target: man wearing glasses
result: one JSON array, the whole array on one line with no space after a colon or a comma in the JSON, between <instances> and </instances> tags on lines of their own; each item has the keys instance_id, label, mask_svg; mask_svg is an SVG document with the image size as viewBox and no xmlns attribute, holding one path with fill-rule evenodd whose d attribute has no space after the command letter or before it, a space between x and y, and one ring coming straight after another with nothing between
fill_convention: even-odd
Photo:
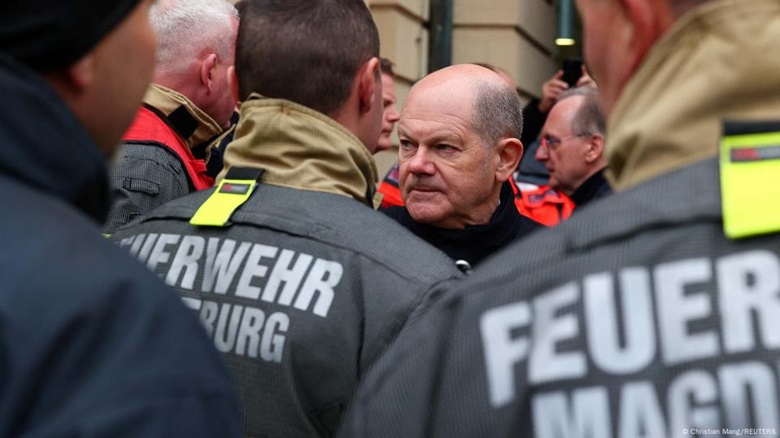
<instances>
[{"instance_id":1,"label":"man wearing glasses","mask_svg":"<svg viewBox=\"0 0 780 438\"><path fill-rule=\"evenodd\" d=\"M534 155L538 161L544 164L550 175L549 183L551 187L564 193L572 199L577 207L581 207L591 201L611 193L611 189L603 174L607 163L603 155L605 139L605 118L599 104L597 91L588 87L582 87L565 92L553 107L543 128L541 144Z\"/></svg>"}]
</instances>

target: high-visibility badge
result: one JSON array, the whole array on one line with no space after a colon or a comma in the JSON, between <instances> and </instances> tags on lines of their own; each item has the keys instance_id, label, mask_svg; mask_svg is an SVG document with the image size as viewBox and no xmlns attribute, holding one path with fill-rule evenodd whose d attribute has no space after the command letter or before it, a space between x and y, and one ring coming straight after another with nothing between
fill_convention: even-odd
<instances>
[{"instance_id":1,"label":"high-visibility badge","mask_svg":"<svg viewBox=\"0 0 780 438\"><path fill-rule=\"evenodd\" d=\"M720 146L720 174L724 231L727 237L735 239L780 231L780 163L780 123L754 122L756 123L726 123Z\"/></svg>"},{"instance_id":2,"label":"high-visibility badge","mask_svg":"<svg viewBox=\"0 0 780 438\"><path fill-rule=\"evenodd\" d=\"M201 206L190 220L190 224L198 226L204 226L223 227L229 224L230 218L236 210L248 200L263 172L261 169L234 168L229 171L225 178L219 184L213 193Z\"/></svg>"}]
</instances>

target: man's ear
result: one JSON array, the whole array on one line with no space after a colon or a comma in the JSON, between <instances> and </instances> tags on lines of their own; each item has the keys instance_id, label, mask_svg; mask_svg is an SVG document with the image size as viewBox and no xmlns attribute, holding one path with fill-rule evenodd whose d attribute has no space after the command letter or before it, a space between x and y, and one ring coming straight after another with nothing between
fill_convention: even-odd
<instances>
[{"instance_id":1,"label":"man's ear","mask_svg":"<svg viewBox=\"0 0 780 438\"><path fill-rule=\"evenodd\" d=\"M585 155L585 160L587 164L592 164L600 160L603 156L605 140L604 135L596 134L591 136L587 144L587 149Z\"/></svg>"},{"instance_id":2,"label":"man's ear","mask_svg":"<svg viewBox=\"0 0 780 438\"><path fill-rule=\"evenodd\" d=\"M205 58L200 62L200 67L199 71L201 83L204 87L206 87L209 93L213 90L214 80L213 75L216 73L217 55L212 53Z\"/></svg>"},{"instance_id":3,"label":"man's ear","mask_svg":"<svg viewBox=\"0 0 780 438\"><path fill-rule=\"evenodd\" d=\"M66 67L43 75L51 85L66 101L71 102L85 91L95 81L96 75L96 61L94 53L90 53L74 63Z\"/></svg>"},{"instance_id":4,"label":"man's ear","mask_svg":"<svg viewBox=\"0 0 780 438\"><path fill-rule=\"evenodd\" d=\"M496 180L503 183L508 180L516 170L522 157L524 148L519 139L515 138L503 138L496 147L496 151L498 160L498 165L496 171Z\"/></svg>"},{"instance_id":5,"label":"man's ear","mask_svg":"<svg viewBox=\"0 0 780 438\"><path fill-rule=\"evenodd\" d=\"M230 66L227 70L227 84L233 98L237 103L240 107L241 100L240 97L239 85L236 71L234 66Z\"/></svg>"},{"instance_id":6,"label":"man's ear","mask_svg":"<svg viewBox=\"0 0 780 438\"><path fill-rule=\"evenodd\" d=\"M65 68L44 75L57 90L66 95L75 95L79 94L93 83L95 79L95 55L91 53Z\"/></svg>"},{"instance_id":7,"label":"man's ear","mask_svg":"<svg viewBox=\"0 0 780 438\"><path fill-rule=\"evenodd\" d=\"M632 27L629 37L632 51L630 62L631 72L637 68L655 42L675 21L667 0L619 0Z\"/></svg>"},{"instance_id":8,"label":"man's ear","mask_svg":"<svg viewBox=\"0 0 780 438\"><path fill-rule=\"evenodd\" d=\"M79 89L83 89L89 86L95 80L95 66L96 62L94 54L90 53L79 60L67 68L66 70L73 85Z\"/></svg>"},{"instance_id":9,"label":"man's ear","mask_svg":"<svg viewBox=\"0 0 780 438\"><path fill-rule=\"evenodd\" d=\"M373 57L365 63L359 71L358 84L358 95L360 107L360 113L363 114L371 111L373 107L377 87L381 87L380 64L379 58Z\"/></svg>"}]
</instances>

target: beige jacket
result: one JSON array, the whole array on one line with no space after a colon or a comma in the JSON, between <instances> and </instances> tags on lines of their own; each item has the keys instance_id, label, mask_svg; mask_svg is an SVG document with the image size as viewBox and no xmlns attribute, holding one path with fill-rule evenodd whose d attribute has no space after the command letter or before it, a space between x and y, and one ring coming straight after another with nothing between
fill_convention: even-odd
<instances>
[{"instance_id":1,"label":"beige jacket","mask_svg":"<svg viewBox=\"0 0 780 438\"><path fill-rule=\"evenodd\" d=\"M607 147L611 183L615 189L622 190L672 170L715 155L721 134L721 123L723 119L752 120L780 119L780 0L716 0L695 9L683 17L656 43L624 90L609 120Z\"/></svg>"},{"instance_id":2,"label":"beige jacket","mask_svg":"<svg viewBox=\"0 0 780 438\"><path fill-rule=\"evenodd\" d=\"M207 114L190 101L186 96L173 90L157 84L151 84L144 97L143 102L149 105L168 116L176 110L183 106L187 109L188 113L197 121L198 125L192 134L184 140L190 148L200 145L207 141L211 141L213 143L215 138L223 134L225 129L221 127Z\"/></svg>"},{"instance_id":3,"label":"beige jacket","mask_svg":"<svg viewBox=\"0 0 780 438\"><path fill-rule=\"evenodd\" d=\"M377 170L372 156L360 140L340 124L321 113L286 100L264 98L254 93L241 107L240 120L236 128L235 139L228 147L224 156L225 166L217 180L222 179L230 167L259 167L265 169L263 183L298 189L331 193L353 198L367 204L376 206L374 199Z\"/></svg>"}]
</instances>

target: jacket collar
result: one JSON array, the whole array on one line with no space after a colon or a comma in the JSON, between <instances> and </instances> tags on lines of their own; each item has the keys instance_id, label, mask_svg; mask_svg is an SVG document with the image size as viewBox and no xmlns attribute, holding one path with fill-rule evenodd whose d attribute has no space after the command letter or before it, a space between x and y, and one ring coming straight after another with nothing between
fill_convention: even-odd
<instances>
[{"instance_id":1,"label":"jacket collar","mask_svg":"<svg viewBox=\"0 0 780 438\"><path fill-rule=\"evenodd\" d=\"M570 197L577 207L585 205L591 201L612 192L607 181L604 176L604 169L602 169L592 175L575 190Z\"/></svg>"},{"instance_id":2,"label":"jacket collar","mask_svg":"<svg viewBox=\"0 0 780 438\"><path fill-rule=\"evenodd\" d=\"M722 119L760 120L776 119L780 105L780 57L768 55L775 53L780 35L780 3L776 0L717 0L696 8L680 19L655 45L625 88L610 117L606 150L610 171L609 176L614 189L623 190L653 177L717 154Z\"/></svg>"},{"instance_id":3,"label":"jacket collar","mask_svg":"<svg viewBox=\"0 0 780 438\"><path fill-rule=\"evenodd\" d=\"M565 247L567 251L586 251L605 244L634 236L648 230L656 230L688 223L700 224L708 222L722 226L722 216L720 195L719 164L717 158L711 158L668 173L614 195L607 197L600 203L599 208L587 208L577 215L577 220L567 221L557 227L566 240Z\"/></svg>"},{"instance_id":4,"label":"jacket collar","mask_svg":"<svg viewBox=\"0 0 780 438\"><path fill-rule=\"evenodd\" d=\"M224 132L224 128L219 126L213 119L194 104L184 95L158 84L151 84L143 100L144 104L162 115L171 126L190 148L205 146L211 143Z\"/></svg>"},{"instance_id":5,"label":"jacket collar","mask_svg":"<svg viewBox=\"0 0 780 438\"><path fill-rule=\"evenodd\" d=\"M225 167L217 180L222 179L230 167L261 167L265 170L263 183L299 189L331 193L353 198L374 207L374 195L377 172L373 158L361 141L337 122L318 112L286 100L265 98L254 93L241 107L240 119L236 128L234 141L227 148L224 157Z\"/></svg>"},{"instance_id":6,"label":"jacket collar","mask_svg":"<svg viewBox=\"0 0 780 438\"><path fill-rule=\"evenodd\" d=\"M0 53L0 95L4 96L0 103L0 136L4 141L0 150L0 173L24 184L63 199L75 206L100 223L104 220L108 211L109 199L106 158L79 121L58 95L39 75L6 56Z\"/></svg>"},{"instance_id":7,"label":"jacket collar","mask_svg":"<svg viewBox=\"0 0 780 438\"><path fill-rule=\"evenodd\" d=\"M419 237L441 250L454 260L464 260L474 266L495 252L534 229L536 224L531 221L525 222L515 206L513 192L508 182L503 184L500 194L500 203L487 224L470 226L460 229L445 229L426 224L415 222L409 214L407 208L399 208L398 212L391 209L386 212Z\"/></svg>"}]
</instances>

